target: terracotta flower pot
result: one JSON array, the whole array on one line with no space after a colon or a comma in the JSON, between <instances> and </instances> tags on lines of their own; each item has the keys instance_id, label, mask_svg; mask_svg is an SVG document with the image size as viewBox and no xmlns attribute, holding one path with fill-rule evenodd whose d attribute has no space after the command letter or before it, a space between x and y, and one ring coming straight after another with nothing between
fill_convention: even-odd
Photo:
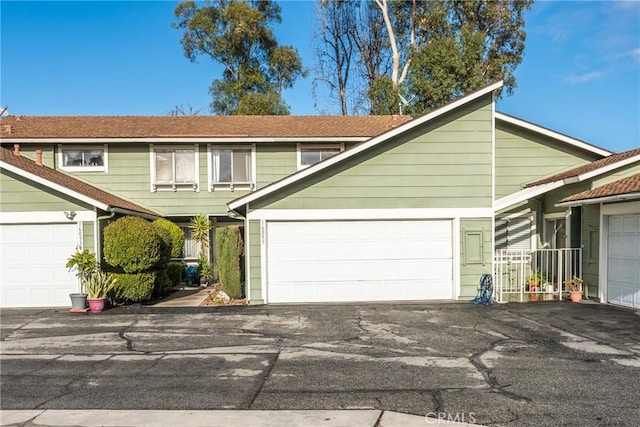
<instances>
[{"instance_id":1,"label":"terracotta flower pot","mask_svg":"<svg viewBox=\"0 0 640 427\"><path fill-rule=\"evenodd\" d=\"M103 311L105 305L106 299L107 298L89 298L87 299L91 312L98 313L102 311Z\"/></svg>"},{"instance_id":2,"label":"terracotta flower pot","mask_svg":"<svg viewBox=\"0 0 640 427\"><path fill-rule=\"evenodd\" d=\"M572 302L580 302L582 299L582 291L578 290L579 291L570 291L570 298Z\"/></svg>"}]
</instances>

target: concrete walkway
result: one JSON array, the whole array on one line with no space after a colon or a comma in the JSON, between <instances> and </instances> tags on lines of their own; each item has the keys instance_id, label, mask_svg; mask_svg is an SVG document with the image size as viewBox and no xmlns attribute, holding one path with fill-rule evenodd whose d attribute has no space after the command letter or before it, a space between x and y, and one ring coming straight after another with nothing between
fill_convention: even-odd
<instances>
[{"instance_id":1,"label":"concrete walkway","mask_svg":"<svg viewBox=\"0 0 640 427\"><path fill-rule=\"evenodd\" d=\"M50 426L109 427L147 427L180 426L189 427L204 426L211 427L240 425L258 427L318 426L331 427L345 426L356 427L403 427L446 426L453 427L474 426L471 424L445 420L432 417L418 416L389 411L371 410L343 410L339 411L323 410L294 410L276 411L254 410L239 411L235 410L190 411L124 410L120 411L106 410L5 410L0 412L0 425Z\"/></svg>"},{"instance_id":2,"label":"concrete walkway","mask_svg":"<svg viewBox=\"0 0 640 427\"><path fill-rule=\"evenodd\" d=\"M153 305L156 307L198 307L208 295L207 292L212 289L201 287L188 287L182 286L176 289L164 300Z\"/></svg>"}]
</instances>

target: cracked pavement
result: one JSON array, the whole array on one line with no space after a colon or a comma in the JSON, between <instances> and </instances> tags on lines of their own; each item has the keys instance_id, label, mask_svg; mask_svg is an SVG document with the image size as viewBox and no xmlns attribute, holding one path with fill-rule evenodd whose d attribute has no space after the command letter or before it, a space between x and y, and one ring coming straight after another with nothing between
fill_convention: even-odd
<instances>
[{"instance_id":1,"label":"cracked pavement","mask_svg":"<svg viewBox=\"0 0 640 427\"><path fill-rule=\"evenodd\" d=\"M115 308L98 315L73 315L65 311L8 309L0 311L0 330L1 409L238 409L271 410L296 409L378 409L420 415L444 413L480 424L529 426L550 425L640 425L640 312L599 304L559 302L478 306L465 303L305 305L246 307L166 308Z\"/></svg>"}]
</instances>

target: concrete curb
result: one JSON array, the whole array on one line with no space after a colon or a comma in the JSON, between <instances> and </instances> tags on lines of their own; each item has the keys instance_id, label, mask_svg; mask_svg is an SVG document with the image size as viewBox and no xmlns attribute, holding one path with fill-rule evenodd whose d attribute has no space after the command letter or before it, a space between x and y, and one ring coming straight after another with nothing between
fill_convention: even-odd
<instances>
[{"instance_id":1,"label":"concrete curb","mask_svg":"<svg viewBox=\"0 0 640 427\"><path fill-rule=\"evenodd\" d=\"M262 410L196 410L192 411L184 410L6 410L0 411L0 426L18 425L39 426L47 426L110 427L172 427L177 425L187 427L218 427L239 425L261 427L313 426L336 427L391 427L436 426L463 427L474 425L433 418L387 411L362 409L364 410L289 410L278 411Z\"/></svg>"}]
</instances>

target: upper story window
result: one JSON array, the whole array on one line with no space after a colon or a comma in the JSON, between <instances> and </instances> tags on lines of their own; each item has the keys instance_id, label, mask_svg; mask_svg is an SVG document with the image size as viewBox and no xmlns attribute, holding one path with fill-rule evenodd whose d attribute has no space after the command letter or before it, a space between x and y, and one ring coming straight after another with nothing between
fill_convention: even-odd
<instances>
[{"instance_id":1,"label":"upper story window","mask_svg":"<svg viewBox=\"0 0 640 427\"><path fill-rule=\"evenodd\" d=\"M107 144L94 146L68 146L60 145L58 148L58 165L61 170L73 172L107 172Z\"/></svg>"},{"instance_id":2,"label":"upper story window","mask_svg":"<svg viewBox=\"0 0 640 427\"><path fill-rule=\"evenodd\" d=\"M254 189L256 180L255 177L255 145L232 146L208 145L209 157L209 190L213 191L216 189L227 189L233 191L236 189Z\"/></svg>"},{"instance_id":3,"label":"upper story window","mask_svg":"<svg viewBox=\"0 0 640 427\"><path fill-rule=\"evenodd\" d=\"M314 145L306 145L298 144L298 170L302 169L333 156L344 150L344 144Z\"/></svg>"},{"instance_id":4,"label":"upper story window","mask_svg":"<svg viewBox=\"0 0 640 427\"><path fill-rule=\"evenodd\" d=\"M198 191L198 149L197 144L185 146L160 146L151 144L150 148L151 152L151 187L152 191L170 191L187 190Z\"/></svg>"}]
</instances>

